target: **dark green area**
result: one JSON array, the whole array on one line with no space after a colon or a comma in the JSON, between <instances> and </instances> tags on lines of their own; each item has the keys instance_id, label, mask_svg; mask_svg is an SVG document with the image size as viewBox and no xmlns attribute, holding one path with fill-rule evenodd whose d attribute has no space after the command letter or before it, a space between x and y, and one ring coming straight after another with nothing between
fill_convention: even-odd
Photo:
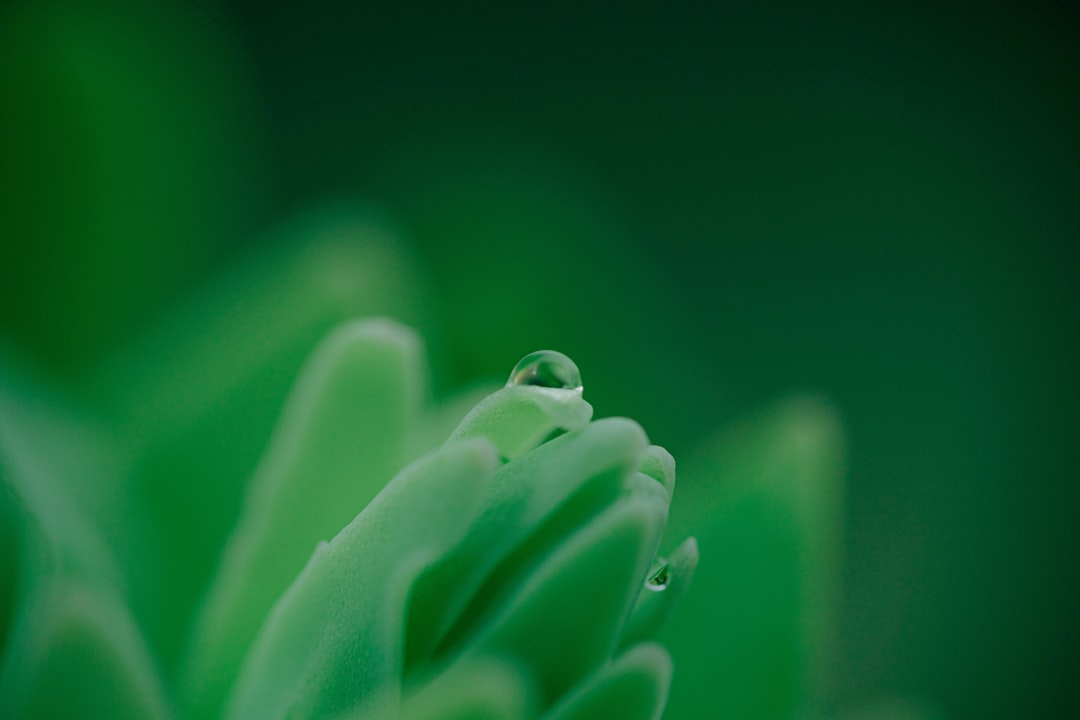
<instances>
[{"instance_id":1,"label":"dark green area","mask_svg":"<svg viewBox=\"0 0 1080 720\"><path fill-rule=\"evenodd\" d=\"M608 414L630 414L679 458L718 427L793 390L821 391L843 414L849 457L840 638L831 697L840 706L892 693L930 700L954 717L1066 716L1080 711L1072 670L1077 665L1080 540L1076 532L1080 329L1076 244L1080 238L1080 68L1077 10L1064 3L961 6L760 4L695 10L496 5L489 8L276 6L238 1L166 17L111 2L104 22L43 23L52 44L5 43L0 77L0 314L4 341L71 379L117 339L134 332L220 260L258 242L250 228L273 225L327 197L360 196L394 216L416 248L438 305L441 335L431 337L437 385L444 390L481 375L502 379L517 357L540 347L559 348L580 364L589 401ZM2 14L4 34L45 32L14 23L18 6ZM724 482L682 475L679 483Z\"/></svg>"}]
</instances>

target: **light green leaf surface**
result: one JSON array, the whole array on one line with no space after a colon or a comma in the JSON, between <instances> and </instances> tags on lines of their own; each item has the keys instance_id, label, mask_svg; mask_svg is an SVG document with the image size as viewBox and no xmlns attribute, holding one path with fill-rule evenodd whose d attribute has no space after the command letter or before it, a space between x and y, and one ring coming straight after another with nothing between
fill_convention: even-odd
<instances>
[{"instance_id":1,"label":"light green leaf surface","mask_svg":"<svg viewBox=\"0 0 1080 720\"><path fill-rule=\"evenodd\" d=\"M390 714L383 720L527 720L536 716L527 668L507 660L488 656L459 664L423 687L403 703L400 712Z\"/></svg>"},{"instance_id":2,"label":"light green leaf surface","mask_svg":"<svg viewBox=\"0 0 1080 720\"><path fill-rule=\"evenodd\" d=\"M177 689L182 717L242 719L380 717L401 711L412 717L535 717L612 660L658 546L674 482L674 461L632 421L618 418L589 422L592 410L578 392L529 385L504 387L476 403L442 447L410 465L383 488L384 481L425 439L420 341L411 332L387 320L347 323L323 342L305 365L248 492L247 503L190 634ZM19 586L14 598L18 605L9 651L41 653L38 664L8 661L3 702L18 717L61 713L69 696L55 690L58 683L93 682L71 697L86 705L84 713L157 718L170 715L160 672L118 588L128 587L96 525L107 515L86 516L61 484L23 482L58 542L37 544L61 549L58 573ZM8 455L40 476L76 474L86 451L48 458L45 448L60 445L66 424L24 422L24 416L0 417ZM54 433L34 446L33 427ZM656 682L646 677L637 691L648 696ZM25 566L48 570L50 563L34 557ZM441 416L460 415L463 410L442 408ZM129 468L124 459L104 469ZM150 542L146 558L161 551Z\"/></svg>"},{"instance_id":3,"label":"light green leaf surface","mask_svg":"<svg viewBox=\"0 0 1080 720\"><path fill-rule=\"evenodd\" d=\"M581 391L533 386L508 385L483 400L465 417L450 437L450 441L474 437L485 437L492 441L505 459L513 459L533 448L557 430L580 430L591 420L593 409L582 397Z\"/></svg>"},{"instance_id":4,"label":"light green leaf surface","mask_svg":"<svg viewBox=\"0 0 1080 720\"><path fill-rule=\"evenodd\" d=\"M598 720L602 718L617 718L621 720L659 720L666 702L672 674L672 661L666 650L658 645L649 643L636 646L593 674L566 695L544 716L544 720Z\"/></svg>"},{"instance_id":5,"label":"light green leaf surface","mask_svg":"<svg viewBox=\"0 0 1080 720\"><path fill-rule=\"evenodd\" d=\"M670 496L674 490L676 478L676 469L675 460L665 448L655 445L650 445L642 455L640 461L638 471L654 479L666 488Z\"/></svg>"}]
</instances>

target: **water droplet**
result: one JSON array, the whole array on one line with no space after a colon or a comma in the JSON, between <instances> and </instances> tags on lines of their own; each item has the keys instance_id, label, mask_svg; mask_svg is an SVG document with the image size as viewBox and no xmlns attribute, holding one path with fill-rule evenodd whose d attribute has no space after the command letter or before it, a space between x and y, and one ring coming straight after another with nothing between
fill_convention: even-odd
<instances>
[{"instance_id":1,"label":"water droplet","mask_svg":"<svg viewBox=\"0 0 1080 720\"><path fill-rule=\"evenodd\" d=\"M575 363L564 354L549 350L541 350L527 355L516 364L508 380L507 385L525 385L559 389L582 390L582 382L580 372Z\"/></svg>"},{"instance_id":2,"label":"water droplet","mask_svg":"<svg viewBox=\"0 0 1080 720\"><path fill-rule=\"evenodd\" d=\"M670 568L669 564L665 562L656 570L650 575L646 581L646 588L655 591L661 591L667 588L670 578Z\"/></svg>"}]
</instances>

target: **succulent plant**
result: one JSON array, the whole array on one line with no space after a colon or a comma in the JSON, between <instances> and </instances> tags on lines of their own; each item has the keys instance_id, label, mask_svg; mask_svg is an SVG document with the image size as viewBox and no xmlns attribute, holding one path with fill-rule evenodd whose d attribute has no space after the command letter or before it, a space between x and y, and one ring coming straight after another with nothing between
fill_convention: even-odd
<instances>
[{"instance_id":1,"label":"succulent plant","mask_svg":"<svg viewBox=\"0 0 1080 720\"><path fill-rule=\"evenodd\" d=\"M447 433L450 411L425 407L423 346L414 332L390 320L345 322L320 343L304 366L247 490L241 511L195 612L171 672L147 643L127 596L125 577L105 537L60 474L82 474L95 480L125 465L88 426L39 407L44 393L24 379L6 400L1 430L6 520L14 520L4 556L18 556L6 579L5 660L0 699L6 717L286 718L421 717L658 717L664 707L672 668L668 653L649 639L684 593L697 561L696 544L688 539L665 561L656 559L674 486L674 460L629 419L592 420L577 368L568 357L549 350L527 355L504 386L481 400Z\"/></svg>"},{"instance_id":2,"label":"succulent plant","mask_svg":"<svg viewBox=\"0 0 1080 720\"><path fill-rule=\"evenodd\" d=\"M0 713L5 717L243 718L248 717L656 717L666 705L669 720L717 715L769 719L819 715L830 662L842 452L839 428L831 408L814 398L791 399L710 437L684 459L673 505L674 461L630 419L593 419L574 362L551 350L525 356L504 386L480 385L433 397L420 334L389 318L355 320L380 309L425 327L424 315L400 300L418 285L396 237L365 212L333 207L290 224L277 248L260 248L71 381L45 374L13 347L0 347L0 619ZM662 625L686 592L692 573L696 579L683 608ZM697 546L697 535L708 559L696 573Z\"/></svg>"},{"instance_id":3,"label":"succulent plant","mask_svg":"<svg viewBox=\"0 0 1080 720\"><path fill-rule=\"evenodd\" d=\"M506 387L445 388L485 375L533 342L572 348L577 357L610 361L589 391L599 406L647 417L658 438L690 448L714 416L700 379L715 369L685 351L701 330L689 315L675 328L676 305L575 185L559 174L483 172L474 152L434 173L430 147L411 144L402 193L382 200L407 230L368 209L341 202L295 218L270 237L251 238L243 199L261 174L243 150L255 124L229 52L180 4L164 16L135 5L44 4L25 8L2 31L0 93L13 111L0 138L15 192L0 221L12 241L0 256L0 716L145 718L290 717L655 717L667 701L666 717L816 718L829 663L842 457L839 427L829 406L813 399L791 399L710 437L684 458L672 506L673 460L628 419L593 419L570 360L549 353L527 357ZM507 272L488 273L486 263L508 236L519 239ZM535 245L562 262L557 273L524 263ZM681 609L662 626L687 589L697 556L694 534L707 556ZM620 343L631 327L647 340L628 349Z\"/></svg>"}]
</instances>

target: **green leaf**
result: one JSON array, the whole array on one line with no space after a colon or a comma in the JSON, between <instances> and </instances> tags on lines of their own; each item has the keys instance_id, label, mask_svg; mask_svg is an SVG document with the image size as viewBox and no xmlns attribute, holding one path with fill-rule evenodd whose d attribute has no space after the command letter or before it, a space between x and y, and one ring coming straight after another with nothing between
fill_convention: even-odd
<instances>
[{"instance_id":1,"label":"green leaf","mask_svg":"<svg viewBox=\"0 0 1080 720\"><path fill-rule=\"evenodd\" d=\"M674 491L676 476L675 460L665 448L655 445L650 445L641 458L638 471L654 479L667 489L669 496Z\"/></svg>"},{"instance_id":2,"label":"green leaf","mask_svg":"<svg viewBox=\"0 0 1080 720\"><path fill-rule=\"evenodd\" d=\"M335 203L313 208L287 221L259 240L258 250L222 268L139 335L117 349L98 367L94 380L103 403L143 431L133 439L150 442L183 432L194 424L214 420L238 395L253 403L269 392L271 403L261 410L276 419L281 401L313 347L335 327L356 317L389 316L424 330L427 326L426 296L411 253L389 219L373 209L351 203Z\"/></svg>"},{"instance_id":3,"label":"green leaf","mask_svg":"<svg viewBox=\"0 0 1080 720\"><path fill-rule=\"evenodd\" d=\"M647 439L639 425L626 419L606 419L591 423L583 430L559 436L500 468L487 490L482 509L462 543L420 583L414 598L407 659L411 668L427 660L440 642L444 652L463 641L496 600L509 592L522 578L542 563L558 544L613 503L623 491L624 485L646 447Z\"/></svg>"},{"instance_id":4,"label":"green leaf","mask_svg":"<svg viewBox=\"0 0 1080 720\"><path fill-rule=\"evenodd\" d=\"M666 702L672 674L671 660L666 650L658 644L646 643L632 648L608 665L598 670L566 695L544 716L544 720L594 720L598 718L617 718L621 720L659 720Z\"/></svg>"},{"instance_id":5,"label":"green leaf","mask_svg":"<svg viewBox=\"0 0 1080 720\"><path fill-rule=\"evenodd\" d=\"M655 497L632 494L619 500L570 537L491 612L484 624L479 628L465 657L488 653L515 658L527 665L535 678L540 705L546 707L609 658L656 549L667 513L667 503Z\"/></svg>"},{"instance_id":6,"label":"green leaf","mask_svg":"<svg viewBox=\"0 0 1080 720\"><path fill-rule=\"evenodd\" d=\"M304 566L317 542L329 540L358 514L406 461L412 428L417 419L423 390L422 350L420 341L411 331L386 319L347 323L324 340L306 364L291 395L273 439L252 482L244 512L222 558L213 585L190 634L188 656L183 671L182 690L191 717L217 717L247 649L271 607Z\"/></svg>"},{"instance_id":7,"label":"green leaf","mask_svg":"<svg viewBox=\"0 0 1080 720\"><path fill-rule=\"evenodd\" d=\"M425 412L414 429L412 457L417 457L442 445L474 407L486 397L500 388L499 384L488 381L473 384L453 391L448 394L438 398L428 405Z\"/></svg>"},{"instance_id":8,"label":"green leaf","mask_svg":"<svg viewBox=\"0 0 1080 720\"><path fill-rule=\"evenodd\" d=\"M581 390L574 390L533 386L508 385L483 400L465 417L450 438L450 442L471 437L485 437L492 441L505 459L513 459L535 447L556 430L580 430L588 424L594 410L582 397Z\"/></svg>"},{"instance_id":9,"label":"green leaf","mask_svg":"<svg viewBox=\"0 0 1080 720\"><path fill-rule=\"evenodd\" d=\"M285 717L329 717L365 709L375 712L396 705L400 690L408 600L417 578L459 540L474 517L484 487L499 464L491 444L479 439L447 446L413 463L399 474L358 517L329 542L320 545L303 571L275 606L247 656L226 713L231 720L272 720Z\"/></svg>"},{"instance_id":10,"label":"green leaf","mask_svg":"<svg viewBox=\"0 0 1080 720\"><path fill-rule=\"evenodd\" d=\"M404 702L400 712L389 713L385 720L526 720L535 716L527 669L508 660L485 657L460 664L424 685Z\"/></svg>"}]
</instances>

